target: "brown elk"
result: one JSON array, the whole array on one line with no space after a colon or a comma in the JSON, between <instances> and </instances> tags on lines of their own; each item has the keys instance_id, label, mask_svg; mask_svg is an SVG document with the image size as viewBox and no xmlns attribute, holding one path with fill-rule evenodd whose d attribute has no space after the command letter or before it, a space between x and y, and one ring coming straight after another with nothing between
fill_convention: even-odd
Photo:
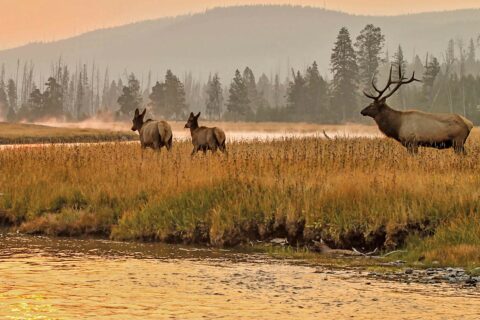
<instances>
[{"instance_id":1,"label":"brown elk","mask_svg":"<svg viewBox=\"0 0 480 320\"><path fill-rule=\"evenodd\" d=\"M185 123L185 128L189 128L191 133L193 147L192 156L200 150L202 150L205 154L208 149L215 153L218 148L224 153L226 153L226 137L224 132L222 129L215 127L211 128L205 127L199 127L198 123L198 119L201 113L199 112L196 116L191 112L186 124Z\"/></svg>"},{"instance_id":2,"label":"brown elk","mask_svg":"<svg viewBox=\"0 0 480 320\"><path fill-rule=\"evenodd\" d=\"M134 117L132 121L133 124L131 130L134 131L138 131L140 136L141 146L144 149L148 147L152 148L155 150L160 150L164 146L169 150L171 149L173 137L171 128L169 124L165 121L157 121L149 119L144 122L144 117L146 112L146 108L141 114L136 108Z\"/></svg>"},{"instance_id":3,"label":"brown elk","mask_svg":"<svg viewBox=\"0 0 480 320\"><path fill-rule=\"evenodd\" d=\"M406 147L409 152L413 154L418 153L418 146L442 149L453 147L456 153L465 154L465 150L464 145L474 125L467 119L457 114L437 113L429 113L415 110L407 111L399 111L392 108L387 105L386 100L394 94L402 85L414 82L419 80L415 79L415 73L408 79L402 76L401 67L399 70L398 80L392 82L392 69L391 67L388 81L384 89L379 90L375 84L374 80L372 80L372 86L378 94L377 96L364 92L367 97L373 99L373 102L361 111L361 115L372 117L375 121L382 132L387 136L396 140ZM388 94L384 95L388 88L389 90ZM390 90L391 85L395 86Z\"/></svg>"}]
</instances>

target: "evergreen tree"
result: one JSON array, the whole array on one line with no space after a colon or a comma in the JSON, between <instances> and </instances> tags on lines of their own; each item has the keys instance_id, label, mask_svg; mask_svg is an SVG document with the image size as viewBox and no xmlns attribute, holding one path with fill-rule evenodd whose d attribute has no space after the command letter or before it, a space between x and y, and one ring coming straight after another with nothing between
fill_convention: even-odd
<instances>
[{"instance_id":1,"label":"evergreen tree","mask_svg":"<svg viewBox=\"0 0 480 320\"><path fill-rule=\"evenodd\" d=\"M6 119L6 118L8 111L8 101L5 83L4 83L3 79L0 79L0 121Z\"/></svg>"},{"instance_id":2,"label":"evergreen tree","mask_svg":"<svg viewBox=\"0 0 480 320\"><path fill-rule=\"evenodd\" d=\"M321 76L319 72L317 63L315 61L311 66L307 68L305 79L307 83L306 90L307 100L306 109L305 120L312 119L317 121L325 119L327 110L327 96L328 98L327 84Z\"/></svg>"},{"instance_id":3,"label":"evergreen tree","mask_svg":"<svg viewBox=\"0 0 480 320\"><path fill-rule=\"evenodd\" d=\"M152 88L152 92L149 97L151 101L151 105L155 113L167 118L180 118L185 116L187 108L184 87L180 80L168 69L165 78L165 82L161 83L157 81L156 85Z\"/></svg>"},{"instance_id":4,"label":"evergreen tree","mask_svg":"<svg viewBox=\"0 0 480 320\"><path fill-rule=\"evenodd\" d=\"M380 56L384 45L385 37L381 32L380 27L376 27L372 24L368 24L360 33L356 40L355 46L357 50L356 54L357 58L359 73L359 79L360 85L364 88L369 88L371 84L372 79L376 79L376 75L379 65L382 60Z\"/></svg>"},{"instance_id":5,"label":"evergreen tree","mask_svg":"<svg viewBox=\"0 0 480 320\"><path fill-rule=\"evenodd\" d=\"M246 67L243 73L243 77L246 88L247 88L248 98L250 102L250 109L254 112L257 110L258 106L258 94L256 86L256 80L253 71L248 67Z\"/></svg>"},{"instance_id":6,"label":"evergreen tree","mask_svg":"<svg viewBox=\"0 0 480 320\"><path fill-rule=\"evenodd\" d=\"M306 115L307 95L307 84L305 79L298 70L296 74L292 69L293 80L289 84L287 92L287 107L289 110L290 114L294 115L295 120L304 120Z\"/></svg>"},{"instance_id":7,"label":"evergreen tree","mask_svg":"<svg viewBox=\"0 0 480 320\"><path fill-rule=\"evenodd\" d=\"M16 117L17 107L17 90L15 81L12 79L8 79L7 90L8 103L7 120L10 121L14 121Z\"/></svg>"},{"instance_id":8,"label":"evergreen tree","mask_svg":"<svg viewBox=\"0 0 480 320\"><path fill-rule=\"evenodd\" d=\"M401 46L402 45L399 45L397 50L394 55L392 63L393 69L393 79L398 79L398 74L399 66L401 69L403 74L405 74L406 70L407 63L405 59L404 58L403 50Z\"/></svg>"},{"instance_id":9,"label":"evergreen tree","mask_svg":"<svg viewBox=\"0 0 480 320\"><path fill-rule=\"evenodd\" d=\"M206 111L207 115L210 119L214 118L218 120L221 114L223 102L223 92L222 88L218 74L215 74L212 78L207 85L206 94L207 94L206 105Z\"/></svg>"},{"instance_id":10,"label":"evergreen tree","mask_svg":"<svg viewBox=\"0 0 480 320\"><path fill-rule=\"evenodd\" d=\"M250 101L248 97L248 90L244 80L239 70L236 70L235 75L231 83L229 91L229 98L227 106L228 111L233 114L234 118L238 120L238 116L249 116L251 113L250 105Z\"/></svg>"},{"instance_id":11,"label":"evergreen tree","mask_svg":"<svg viewBox=\"0 0 480 320\"><path fill-rule=\"evenodd\" d=\"M278 74L276 74L274 79L273 92L273 105L277 110L283 103L283 99L284 97L282 84L280 83L280 79Z\"/></svg>"},{"instance_id":12,"label":"evergreen tree","mask_svg":"<svg viewBox=\"0 0 480 320\"><path fill-rule=\"evenodd\" d=\"M264 107L270 107L273 103L272 90L272 86L268 77L263 73L260 77L257 84L257 89L259 102L259 106Z\"/></svg>"},{"instance_id":13,"label":"evergreen tree","mask_svg":"<svg viewBox=\"0 0 480 320\"><path fill-rule=\"evenodd\" d=\"M452 39L450 39L448 43L445 55L445 62L447 65L447 67L449 67L454 64L455 58L455 48L454 40Z\"/></svg>"},{"instance_id":14,"label":"evergreen tree","mask_svg":"<svg viewBox=\"0 0 480 320\"><path fill-rule=\"evenodd\" d=\"M63 115L63 90L61 85L57 82L55 78L50 77L45 84L46 88L43 94L43 107L44 115L49 116L58 117Z\"/></svg>"},{"instance_id":15,"label":"evergreen tree","mask_svg":"<svg viewBox=\"0 0 480 320\"><path fill-rule=\"evenodd\" d=\"M26 107L25 105L26 110L22 107L20 118L23 119L34 120L40 118L44 116L43 103L43 96L40 90L33 85L33 91L30 93L28 101Z\"/></svg>"},{"instance_id":16,"label":"evergreen tree","mask_svg":"<svg viewBox=\"0 0 480 320\"><path fill-rule=\"evenodd\" d=\"M439 63L436 57L432 56L429 62L427 59L427 62L425 70L423 77L423 92L426 99L430 102L433 100L433 90L434 84L438 74L440 73L441 68Z\"/></svg>"},{"instance_id":17,"label":"evergreen tree","mask_svg":"<svg viewBox=\"0 0 480 320\"><path fill-rule=\"evenodd\" d=\"M357 106L356 95L358 72L358 67L356 63L356 55L352 45L352 43L348 29L344 27L342 27L338 35L331 56L331 70L333 74L332 89L332 106L340 109L340 120L345 121L358 113Z\"/></svg>"},{"instance_id":18,"label":"evergreen tree","mask_svg":"<svg viewBox=\"0 0 480 320\"><path fill-rule=\"evenodd\" d=\"M142 103L142 99L140 91L140 85L138 80L132 72L128 78L128 86L124 86L122 90L122 94L117 101L120 106L120 111L119 109L118 116L125 117L132 114L134 110L141 107Z\"/></svg>"}]
</instances>

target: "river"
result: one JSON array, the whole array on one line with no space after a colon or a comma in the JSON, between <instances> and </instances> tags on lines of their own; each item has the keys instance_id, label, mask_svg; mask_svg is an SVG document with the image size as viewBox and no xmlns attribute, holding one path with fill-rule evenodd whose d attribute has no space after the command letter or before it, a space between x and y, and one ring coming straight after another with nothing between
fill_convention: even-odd
<instances>
[{"instance_id":1,"label":"river","mask_svg":"<svg viewBox=\"0 0 480 320\"><path fill-rule=\"evenodd\" d=\"M480 291L476 289L465 289L445 284L428 285L403 283L369 279L366 271L350 270L336 270L271 258L267 255L242 253L228 250L196 248L157 244L125 243L100 240L58 239L0 233L0 319L261 319L479 319L480 315Z\"/></svg>"}]
</instances>

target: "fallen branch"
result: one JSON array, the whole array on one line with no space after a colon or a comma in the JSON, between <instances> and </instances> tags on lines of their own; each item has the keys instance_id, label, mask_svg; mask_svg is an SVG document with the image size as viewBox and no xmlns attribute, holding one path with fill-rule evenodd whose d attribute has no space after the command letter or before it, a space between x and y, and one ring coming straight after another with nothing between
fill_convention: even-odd
<instances>
[{"instance_id":1,"label":"fallen branch","mask_svg":"<svg viewBox=\"0 0 480 320\"><path fill-rule=\"evenodd\" d=\"M387 253L382 256L382 257L386 257L393 254L398 253L404 253L408 251L404 250L394 250L396 251L392 251Z\"/></svg>"},{"instance_id":2,"label":"fallen branch","mask_svg":"<svg viewBox=\"0 0 480 320\"><path fill-rule=\"evenodd\" d=\"M360 255L367 257L376 256L374 255L378 252L378 248L376 248L372 251L371 252L363 253L357 250L356 248L352 247L352 251Z\"/></svg>"}]
</instances>

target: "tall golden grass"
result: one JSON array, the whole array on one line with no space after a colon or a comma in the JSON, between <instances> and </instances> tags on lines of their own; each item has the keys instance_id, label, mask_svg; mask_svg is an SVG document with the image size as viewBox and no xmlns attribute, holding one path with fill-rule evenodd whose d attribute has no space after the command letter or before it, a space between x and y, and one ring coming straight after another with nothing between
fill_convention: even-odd
<instances>
[{"instance_id":1,"label":"tall golden grass","mask_svg":"<svg viewBox=\"0 0 480 320\"><path fill-rule=\"evenodd\" d=\"M411 260L423 259L453 265L477 266L480 261L480 162L480 139L475 134L467 144L468 156L457 156L450 150L443 151L424 149L415 157L408 155L404 148L391 140L362 138L329 140L310 138L262 142L236 142L228 145L229 156L207 154L190 157L191 143L177 142L171 152L142 151L138 145L118 143L82 146L48 146L31 149L19 148L0 151L0 220L18 227L22 232L67 235L97 234L121 240L151 240L219 245L233 245L243 242L285 235L292 244L306 245L321 238L333 246L347 248L408 248L405 257Z\"/></svg>"}]
</instances>

